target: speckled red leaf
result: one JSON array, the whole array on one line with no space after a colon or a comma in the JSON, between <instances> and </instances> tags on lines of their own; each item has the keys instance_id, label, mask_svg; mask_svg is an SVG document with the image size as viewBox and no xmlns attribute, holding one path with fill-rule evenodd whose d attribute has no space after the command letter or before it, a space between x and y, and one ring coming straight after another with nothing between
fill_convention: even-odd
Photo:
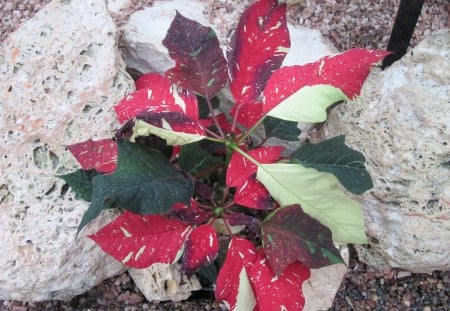
<instances>
[{"instance_id":1,"label":"speckled red leaf","mask_svg":"<svg viewBox=\"0 0 450 311\"><path fill-rule=\"evenodd\" d=\"M124 264L131 267L140 269L145 268L155 263L173 263L180 257L182 248L191 230L191 226L175 219L169 219L159 215L139 215L126 211L126 212L104 227L95 234L88 236L93 240L107 253Z\"/></svg>"},{"instance_id":2,"label":"speckled red leaf","mask_svg":"<svg viewBox=\"0 0 450 311\"><path fill-rule=\"evenodd\" d=\"M252 310L256 306L256 302L247 272L245 266L245 262L253 262L256 257L256 253L255 246L249 241L245 239L233 237L230 242L226 258L217 278L215 293L216 300L224 302L230 310Z\"/></svg>"},{"instance_id":3,"label":"speckled red leaf","mask_svg":"<svg viewBox=\"0 0 450 311\"><path fill-rule=\"evenodd\" d=\"M224 302L228 306L230 310L258 310L262 311L285 310L293 311L302 310L305 302L302 290L302 283L310 277L309 269L297 262L290 265L281 275L277 276L274 274L262 249L257 250L253 244L249 241L241 238L232 238L225 261L217 279L215 295L216 299Z\"/></svg>"},{"instance_id":4,"label":"speckled red leaf","mask_svg":"<svg viewBox=\"0 0 450 311\"><path fill-rule=\"evenodd\" d=\"M172 85L169 79L156 73L150 73L140 77L136 83L137 90L124 98L114 107L120 123L130 119L143 112L183 112L191 118L198 119L198 110L197 101L195 95Z\"/></svg>"},{"instance_id":5,"label":"speckled red leaf","mask_svg":"<svg viewBox=\"0 0 450 311\"><path fill-rule=\"evenodd\" d=\"M305 299L303 295L302 288L303 282L310 278L310 270L298 262L289 265L281 275L277 276L274 273L262 249L259 249L252 263L245 264L258 305L259 311L285 310L292 311L302 310L305 303Z\"/></svg>"},{"instance_id":6,"label":"speckled red leaf","mask_svg":"<svg viewBox=\"0 0 450 311\"><path fill-rule=\"evenodd\" d=\"M345 263L333 243L331 230L327 227L323 225L317 220L304 213L299 205L291 205L277 209L263 221L261 226L264 250L273 269L278 276L281 273L293 262L300 261L306 266L314 269L333 264L340 263Z\"/></svg>"},{"instance_id":7,"label":"speckled red leaf","mask_svg":"<svg viewBox=\"0 0 450 311\"><path fill-rule=\"evenodd\" d=\"M193 273L203 266L210 264L216 259L219 249L219 244L216 232L213 226L209 224L205 224L199 226L193 230L187 239L183 256L182 269L188 273Z\"/></svg>"},{"instance_id":8,"label":"speckled red leaf","mask_svg":"<svg viewBox=\"0 0 450 311\"><path fill-rule=\"evenodd\" d=\"M175 204L171 209L171 213L177 217L184 222L197 225L205 222L212 216L212 212L203 210L198 206L198 202L191 198L190 206L180 203Z\"/></svg>"},{"instance_id":9,"label":"speckled red leaf","mask_svg":"<svg viewBox=\"0 0 450 311\"><path fill-rule=\"evenodd\" d=\"M254 125L263 117L262 104L261 102L250 102L240 105L234 105L230 111L230 115L236 118L237 122L246 127L250 128Z\"/></svg>"},{"instance_id":10,"label":"speckled red leaf","mask_svg":"<svg viewBox=\"0 0 450 311\"><path fill-rule=\"evenodd\" d=\"M241 105L246 103L255 101L261 93L272 72L280 67L290 47L290 40L286 20L286 4L278 4L278 0L260 0L255 3L246 10L241 17L229 50L227 54L231 83L230 88L237 105Z\"/></svg>"},{"instance_id":11,"label":"speckled red leaf","mask_svg":"<svg viewBox=\"0 0 450 311\"><path fill-rule=\"evenodd\" d=\"M231 158L227 171L226 182L227 186L232 187L239 187L251 177L257 170L257 166L236 152L234 152ZM272 146L268 147L262 147L254 149L248 152L248 154L260 163L267 164L275 162L280 159L282 153L284 148L280 146Z\"/></svg>"},{"instance_id":12,"label":"speckled red leaf","mask_svg":"<svg viewBox=\"0 0 450 311\"><path fill-rule=\"evenodd\" d=\"M263 210L271 209L273 207L273 203L270 199L270 195L266 189L260 182L256 180L256 174L253 174L241 185L237 189L234 198L235 203L246 207Z\"/></svg>"},{"instance_id":13,"label":"speckled red leaf","mask_svg":"<svg viewBox=\"0 0 450 311\"><path fill-rule=\"evenodd\" d=\"M163 41L164 46L169 50L170 57L175 60L176 66L166 72L166 76L174 83L185 89L198 94L206 98L211 98L225 86L227 79L227 69L226 62L219 44L218 38L212 28L203 26L196 21L186 18L177 12L175 17Z\"/></svg>"},{"instance_id":14,"label":"speckled red leaf","mask_svg":"<svg viewBox=\"0 0 450 311\"><path fill-rule=\"evenodd\" d=\"M390 52L378 50L352 49L348 51L334 56L327 56L315 62L300 66L290 66L281 68L273 73L268 82L264 92L263 111L266 113L276 106L281 102L305 86L324 85L329 85L341 89L345 95L351 99L359 95L362 85L370 72L370 70L375 64L383 59Z\"/></svg>"},{"instance_id":15,"label":"speckled red leaf","mask_svg":"<svg viewBox=\"0 0 450 311\"><path fill-rule=\"evenodd\" d=\"M104 173L111 173L116 170L118 151L117 143L111 139L104 139L98 141L88 140L84 142L67 146L68 149L77 160L81 166L83 170L87 170L94 169L99 172Z\"/></svg>"}]
</instances>

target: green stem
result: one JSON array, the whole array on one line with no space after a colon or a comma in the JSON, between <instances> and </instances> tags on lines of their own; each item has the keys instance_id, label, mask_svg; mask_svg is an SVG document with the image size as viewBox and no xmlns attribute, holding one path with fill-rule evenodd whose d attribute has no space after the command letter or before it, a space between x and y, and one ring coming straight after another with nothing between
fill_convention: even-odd
<instances>
[{"instance_id":1,"label":"green stem","mask_svg":"<svg viewBox=\"0 0 450 311\"><path fill-rule=\"evenodd\" d=\"M247 131L244 136L241 137L237 143L239 145L255 130L258 126L262 124L266 117L267 116L263 116L260 120Z\"/></svg>"},{"instance_id":2,"label":"green stem","mask_svg":"<svg viewBox=\"0 0 450 311\"><path fill-rule=\"evenodd\" d=\"M234 142L228 142L227 145L228 147L237 152L245 158L251 162L259 167L260 165L260 163L252 157L246 153L246 152L239 148L238 144L237 144Z\"/></svg>"}]
</instances>

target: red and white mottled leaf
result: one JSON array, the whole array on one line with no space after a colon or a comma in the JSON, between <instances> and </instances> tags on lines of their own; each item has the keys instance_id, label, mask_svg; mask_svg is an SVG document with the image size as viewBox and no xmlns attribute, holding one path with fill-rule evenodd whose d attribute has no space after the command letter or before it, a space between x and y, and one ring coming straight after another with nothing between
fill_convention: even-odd
<instances>
[{"instance_id":1,"label":"red and white mottled leaf","mask_svg":"<svg viewBox=\"0 0 450 311\"><path fill-rule=\"evenodd\" d=\"M200 208L197 201L191 198L190 206L186 205L182 203L178 203L172 206L171 213L183 221L188 223L197 225L205 222L214 214L210 211L206 211Z\"/></svg>"},{"instance_id":2,"label":"red and white mottled leaf","mask_svg":"<svg viewBox=\"0 0 450 311\"><path fill-rule=\"evenodd\" d=\"M231 158L227 171L226 182L227 186L232 187L239 187L250 178L253 174L257 172L257 166L248 160L238 153L234 152ZM275 162L280 159L282 153L284 148L280 146L272 146L268 147L262 147L254 149L248 152L248 154L260 163L268 164Z\"/></svg>"},{"instance_id":3,"label":"red and white mottled leaf","mask_svg":"<svg viewBox=\"0 0 450 311\"><path fill-rule=\"evenodd\" d=\"M171 219L158 215L143 215L135 214L127 211L119 216L113 221L94 234L89 236L93 240L107 253L124 264L131 267L140 269L145 268L155 263L166 263L171 264L179 259L184 243L192 229L190 225L175 219Z\"/></svg>"},{"instance_id":4,"label":"red and white mottled leaf","mask_svg":"<svg viewBox=\"0 0 450 311\"><path fill-rule=\"evenodd\" d=\"M236 118L237 122L246 127L250 128L258 122L262 118L264 114L262 110L262 102L250 102L240 105L235 105L231 108L230 113L232 117Z\"/></svg>"},{"instance_id":5,"label":"red and white mottled leaf","mask_svg":"<svg viewBox=\"0 0 450 311\"><path fill-rule=\"evenodd\" d=\"M206 134L202 126L199 121L191 118L180 112L170 112L150 113L142 113L124 125L124 133L131 130L132 133L130 138L132 142L137 136L148 136L152 134L166 140L168 145L182 145L198 141L205 138Z\"/></svg>"},{"instance_id":6,"label":"red and white mottled leaf","mask_svg":"<svg viewBox=\"0 0 450 311\"><path fill-rule=\"evenodd\" d=\"M298 262L289 265L281 275L277 276L273 273L272 269L262 249L257 250L253 244L249 241L241 238L231 238L231 240L225 262L221 270L217 279L215 295L216 299L222 301L232 310L257 310L261 311L284 310L293 311L302 310L305 302L302 290L302 283L310 277L310 270Z\"/></svg>"},{"instance_id":7,"label":"red and white mottled leaf","mask_svg":"<svg viewBox=\"0 0 450 311\"><path fill-rule=\"evenodd\" d=\"M249 241L245 239L233 237L230 242L229 247L224 264L220 270L216 283L215 296L216 300L224 302L231 311L243 310L253 310L256 305L256 301L245 266L245 262L253 262L256 257L256 253L255 246Z\"/></svg>"},{"instance_id":8,"label":"red and white mottled leaf","mask_svg":"<svg viewBox=\"0 0 450 311\"><path fill-rule=\"evenodd\" d=\"M359 95L362 86L372 67L391 52L376 50L352 49L348 51L334 56L327 56L313 63L303 65L283 67L273 73L268 82L264 91L263 112L266 113L306 86L328 85L341 90L346 97L352 99ZM300 106L302 98L296 98ZM315 105L311 102L304 105Z\"/></svg>"},{"instance_id":9,"label":"red and white mottled leaf","mask_svg":"<svg viewBox=\"0 0 450 311\"><path fill-rule=\"evenodd\" d=\"M241 17L236 31L232 41L231 47L227 53L231 83L230 88L237 105L253 102L258 98L265 86L272 72L280 67L290 47L290 40L286 20L286 4L278 4L278 0L260 0L255 3L246 10Z\"/></svg>"},{"instance_id":10,"label":"red and white mottled leaf","mask_svg":"<svg viewBox=\"0 0 450 311\"><path fill-rule=\"evenodd\" d=\"M183 257L182 268L185 272L192 273L196 271L200 268L213 262L217 257L219 249L219 244L216 232L213 226L209 224L205 224L199 226L192 231L187 240Z\"/></svg>"},{"instance_id":11,"label":"red and white mottled leaf","mask_svg":"<svg viewBox=\"0 0 450 311\"><path fill-rule=\"evenodd\" d=\"M270 195L264 186L260 182L256 180L256 174L253 174L241 185L237 189L234 198L235 203L246 207L263 210L271 209L273 207L273 203L270 199Z\"/></svg>"},{"instance_id":12,"label":"red and white mottled leaf","mask_svg":"<svg viewBox=\"0 0 450 311\"><path fill-rule=\"evenodd\" d=\"M111 139L103 139L98 141L88 140L84 142L67 146L68 149L77 160L81 166L83 170L87 170L94 169L99 172L104 173L111 173L116 170L117 165L118 147L116 142Z\"/></svg>"},{"instance_id":13,"label":"red and white mottled leaf","mask_svg":"<svg viewBox=\"0 0 450 311\"><path fill-rule=\"evenodd\" d=\"M227 70L226 61L221 50L218 39L212 28L203 26L196 21L186 18L177 12L175 17L163 41L164 46L169 50L170 57L175 60L176 64L174 68L170 69L166 72L166 76L174 83L185 89L198 94L206 98L211 98L225 86L227 79Z\"/></svg>"},{"instance_id":14,"label":"red and white mottled leaf","mask_svg":"<svg viewBox=\"0 0 450 311\"><path fill-rule=\"evenodd\" d=\"M120 123L122 123L140 114L145 112L149 113L154 112L182 112L194 119L198 119L198 107L196 98L194 94L178 88L177 86L171 84L170 80L166 77L155 73L150 73L142 76L136 81L137 90L124 98L114 107Z\"/></svg>"},{"instance_id":15,"label":"red and white mottled leaf","mask_svg":"<svg viewBox=\"0 0 450 311\"><path fill-rule=\"evenodd\" d=\"M258 249L256 257L251 264L245 264L256 299L259 311L267 311L280 310L293 311L302 310L305 303L305 299L302 290L303 282L310 278L310 270L298 262L293 263L287 267L281 275L277 276L274 273L262 249Z\"/></svg>"}]
</instances>

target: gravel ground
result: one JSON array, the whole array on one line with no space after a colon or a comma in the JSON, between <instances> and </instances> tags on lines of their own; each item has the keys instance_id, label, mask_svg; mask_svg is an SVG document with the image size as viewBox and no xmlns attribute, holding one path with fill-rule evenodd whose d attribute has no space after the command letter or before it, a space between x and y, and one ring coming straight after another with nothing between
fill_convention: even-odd
<instances>
[{"instance_id":1,"label":"gravel ground","mask_svg":"<svg viewBox=\"0 0 450 311\"><path fill-rule=\"evenodd\" d=\"M352 255L349 271L337 295L331 310L450 310L450 271L427 274L414 274L394 269L378 272L357 261L356 257ZM301 2L290 7L289 18L293 23L317 29L333 42L339 50L343 51L353 47L360 47L386 49L399 0L304 0L291 2ZM153 303L147 302L126 273L105 281L85 294L76 297L69 302L53 301L30 303L15 301L0 301L0 311L69 310L85 311L94 310L221 310L206 291L198 293L191 299L180 303L170 302ZM50 0L0 0L0 41L2 41L23 22L30 18ZM446 0L427 0L425 4L410 46L415 46L423 37L436 30L449 27L450 2ZM210 4L209 15L211 20L217 19L220 10L236 11L236 17L240 14L242 7L237 0L202 0ZM133 0L130 10L114 17L119 24L123 24L131 13L144 5L150 4L152 0L143 1ZM222 21L222 26L229 34L235 26L237 18L232 21Z\"/></svg>"}]
</instances>

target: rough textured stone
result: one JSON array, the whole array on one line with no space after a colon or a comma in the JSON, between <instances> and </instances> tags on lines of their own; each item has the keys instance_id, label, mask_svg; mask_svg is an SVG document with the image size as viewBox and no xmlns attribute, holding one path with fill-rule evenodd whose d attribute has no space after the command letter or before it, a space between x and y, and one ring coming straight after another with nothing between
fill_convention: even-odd
<instances>
[{"instance_id":1,"label":"rough textured stone","mask_svg":"<svg viewBox=\"0 0 450 311\"><path fill-rule=\"evenodd\" d=\"M164 264L155 264L145 269L129 269L130 275L137 286L149 301L163 301L167 300L176 301L186 300L191 295L191 291L202 289L200 283L195 275L188 277L180 273L181 265L179 264L170 265Z\"/></svg>"},{"instance_id":2,"label":"rough textured stone","mask_svg":"<svg viewBox=\"0 0 450 311\"><path fill-rule=\"evenodd\" d=\"M133 89L133 84L119 55L116 42L116 28L107 12L104 1L54 1L25 23L2 44L0 56L0 189L0 298L32 301L54 299L67 299L84 292L105 279L123 271L123 266L105 254L91 241L83 236L75 241L75 234L83 213L87 208L87 203L74 199L74 195L56 175L70 172L76 168L75 161L65 149L66 145L92 138L111 137L112 131L117 125L112 107L127 93ZM89 228L91 232L103 225L110 217L104 217Z\"/></svg>"},{"instance_id":3,"label":"rough textured stone","mask_svg":"<svg viewBox=\"0 0 450 311\"><path fill-rule=\"evenodd\" d=\"M370 264L381 268L385 265L418 272L425 272L450 269L450 66L450 30L444 30L428 37L399 61L389 68L382 72L377 71L372 73L363 88L361 96L353 103L343 105L332 111L324 133L329 137L346 133L348 144L363 153L368 161L367 165L374 182L374 188L362 196L367 232L370 238L370 248L359 247L360 258Z\"/></svg>"}]
</instances>

